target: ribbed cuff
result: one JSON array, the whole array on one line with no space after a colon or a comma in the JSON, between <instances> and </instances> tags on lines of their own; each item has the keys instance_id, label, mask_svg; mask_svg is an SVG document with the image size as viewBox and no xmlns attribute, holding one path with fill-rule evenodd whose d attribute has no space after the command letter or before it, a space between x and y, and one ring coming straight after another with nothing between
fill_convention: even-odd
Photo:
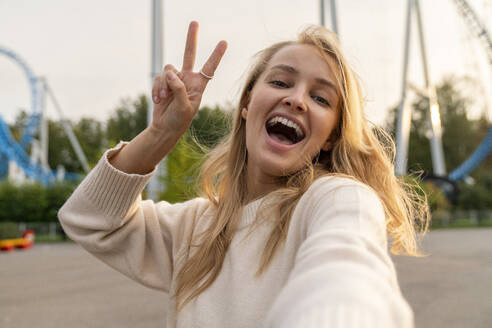
<instances>
[{"instance_id":1,"label":"ribbed cuff","mask_svg":"<svg viewBox=\"0 0 492 328\"><path fill-rule=\"evenodd\" d=\"M141 194L145 186L157 169L145 175L133 174L128 174L117 169L110 164L108 159L118 153L128 142L120 142L117 146L106 151L96 166L83 181L80 186L87 197L96 206L103 211L105 215L113 217L121 217L125 215L136 200Z\"/></svg>"}]
</instances>

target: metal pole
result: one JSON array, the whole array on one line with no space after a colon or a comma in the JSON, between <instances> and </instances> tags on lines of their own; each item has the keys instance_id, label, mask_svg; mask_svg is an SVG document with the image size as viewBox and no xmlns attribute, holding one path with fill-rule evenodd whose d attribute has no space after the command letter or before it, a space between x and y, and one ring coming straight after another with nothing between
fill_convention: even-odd
<instances>
[{"instance_id":1,"label":"metal pole","mask_svg":"<svg viewBox=\"0 0 492 328\"><path fill-rule=\"evenodd\" d=\"M69 139L77 157L83 168L87 174L90 170L86 157L69 123L64 117L63 113L59 104L47 82L45 80L45 91L50 95L55 108L58 112L62 126Z\"/></svg>"},{"instance_id":2,"label":"metal pole","mask_svg":"<svg viewBox=\"0 0 492 328\"><path fill-rule=\"evenodd\" d=\"M337 36L339 36L338 24L337 20L336 9L336 1L334 0L330 0L330 10L331 16L332 30L334 31Z\"/></svg>"},{"instance_id":3,"label":"metal pole","mask_svg":"<svg viewBox=\"0 0 492 328\"><path fill-rule=\"evenodd\" d=\"M152 33L151 76L151 86L153 85L155 77L162 73L163 61L163 40L162 17L162 4L161 0L152 0ZM161 188L160 175L165 176L167 171L167 158L164 158L160 164L158 165L156 174L151 178L147 186L147 195L148 199L157 200L159 192L166 191ZM147 120L149 125L151 124L154 107L152 99L150 99Z\"/></svg>"},{"instance_id":4,"label":"metal pole","mask_svg":"<svg viewBox=\"0 0 492 328\"><path fill-rule=\"evenodd\" d=\"M396 135L396 148L395 171L395 175L405 175L407 171L408 151L408 143L410 131L411 115L411 108L406 104L407 84L407 78L409 57L410 45L411 16L413 0L407 0L407 15L404 50L404 57L401 100L398 110L398 113Z\"/></svg>"},{"instance_id":5,"label":"metal pole","mask_svg":"<svg viewBox=\"0 0 492 328\"><path fill-rule=\"evenodd\" d=\"M41 156L41 164L45 172L49 171L50 169L48 162L49 133L48 132L48 123L46 107L46 91L45 82L44 78L38 78L38 87L40 99L41 109L40 132Z\"/></svg>"},{"instance_id":6,"label":"metal pole","mask_svg":"<svg viewBox=\"0 0 492 328\"><path fill-rule=\"evenodd\" d=\"M321 26L325 26L325 14L324 1L326 0L321 0L319 1L320 11L320 24Z\"/></svg>"},{"instance_id":7,"label":"metal pole","mask_svg":"<svg viewBox=\"0 0 492 328\"><path fill-rule=\"evenodd\" d=\"M421 13L419 5L419 0L415 0L415 7L417 14L417 18L421 53L426 87L429 95L429 104L428 117L432 133L430 141L432 159L434 174L438 176L446 176L446 171L442 145L442 133L438 102L434 86L431 82L430 76L428 68L424 34Z\"/></svg>"}]
</instances>

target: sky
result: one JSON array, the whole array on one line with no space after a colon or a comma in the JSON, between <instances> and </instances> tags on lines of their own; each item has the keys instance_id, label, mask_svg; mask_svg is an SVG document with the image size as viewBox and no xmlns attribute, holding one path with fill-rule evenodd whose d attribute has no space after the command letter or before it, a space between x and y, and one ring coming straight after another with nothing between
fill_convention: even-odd
<instances>
[{"instance_id":1,"label":"sky","mask_svg":"<svg viewBox=\"0 0 492 328\"><path fill-rule=\"evenodd\" d=\"M149 94L151 87L150 69L151 63L151 1L113 0L98 1L94 0L78 1L54 0L35 1L21 0L0 0L0 46L12 50L25 61L36 75L46 78L61 106L65 116L74 120L89 117L104 121L124 99L134 99L141 94ZM202 105L232 107L237 101L245 74L256 52L275 42L293 38L306 25L319 23L319 0L250 0L246 1L206 0L163 1L164 61L180 68L188 23L194 19L200 23L197 58L195 70L199 70L219 40L228 40L229 47L202 99ZM401 94L406 1L386 0L338 0L337 7L340 39L346 55L362 82L366 103L366 116L377 124L383 124L389 108L398 104ZM470 109L470 115L478 116L486 104L490 104L492 74L480 45L471 38L451 0L421 0L426 47L432 82L439 83L445 75L470 76L476 83L474 88L467 88L466 92L478 101L478 105ZM30 91L28 82L21 68L8 57L0 55L0 114L11 123L21 107L30 111ZM416 85L423 86L422 67L415 20L411 40L409 79ZM492 14L492 1L470 0L477 12L484 16ZM59 118L53 106L48 101L47 107L48 117L55 119ZM328 7L325 25L330 26Z\"/></svg>"}]
</instances>

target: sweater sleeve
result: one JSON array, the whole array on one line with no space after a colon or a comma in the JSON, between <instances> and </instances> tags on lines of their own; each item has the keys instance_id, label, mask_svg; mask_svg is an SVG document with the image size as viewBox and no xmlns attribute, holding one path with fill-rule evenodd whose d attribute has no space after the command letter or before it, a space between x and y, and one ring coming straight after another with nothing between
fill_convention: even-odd
<instances>
[{"instance_id":1,"label":"sweater sleeve","mask_svg":"<svg viewBox=\"0 0 492 328\"><path fill-rule=\"evenodd\" d=\"M184 203L172 205L164 201L156 203L150 200L142 201L141 192L155 170L147 175L127 174L116 169L109 163L108 158L115 155L127 143L120 143L118 146L106 152L96 166L81 183L58 212L59 221L67 235L89 252L113 268L134 280L148 287L169 292L177 255L189 236L195 221L206 209L208 201L198 198Z\"/></svg>"},{"instance_id":2,"label":"sweater sleeve","mask_svg":"<svg viewBox=\"0 0 492 328\"><path fill-rule=\"evenodd\" d=\"M398 284L395 269L387 250L385 215L381 202L375 193L367 187L357 182L342 178L324 178L314 184L306 194L305 202L300 201L302 219L307 221L306 237L298 249L294 266L287 282L274 303L267 318L267 327L300 328L318 327L343 328L360 327L397 328L409 328L414 327L412 310L401 294Z\"/></svg>"}]
</instances>

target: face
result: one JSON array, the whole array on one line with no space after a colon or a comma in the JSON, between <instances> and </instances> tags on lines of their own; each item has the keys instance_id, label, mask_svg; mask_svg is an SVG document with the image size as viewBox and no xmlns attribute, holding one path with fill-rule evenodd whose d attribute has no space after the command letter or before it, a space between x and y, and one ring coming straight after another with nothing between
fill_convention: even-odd
<instances>
[{"instance_id":1,"label":"face","mask_svg":"<svg viewBox=\"0 0 492 328\"><path fill-rule=\"evenodd\" d=\"M264 182L293 173L302 168L305 164L304 159L312 159L321 149L329 150L333 143L332 134L339 121L340 113L338 107L339 97L335 81L335 76L327 63L314 46L297 44L287 46L281 49L272 57L265 70L259 77L251 92L248 106L241 111L242 116L246 121L246 144L248 152L248 180L252 178Z\"/></svg>"}]
</instances>

